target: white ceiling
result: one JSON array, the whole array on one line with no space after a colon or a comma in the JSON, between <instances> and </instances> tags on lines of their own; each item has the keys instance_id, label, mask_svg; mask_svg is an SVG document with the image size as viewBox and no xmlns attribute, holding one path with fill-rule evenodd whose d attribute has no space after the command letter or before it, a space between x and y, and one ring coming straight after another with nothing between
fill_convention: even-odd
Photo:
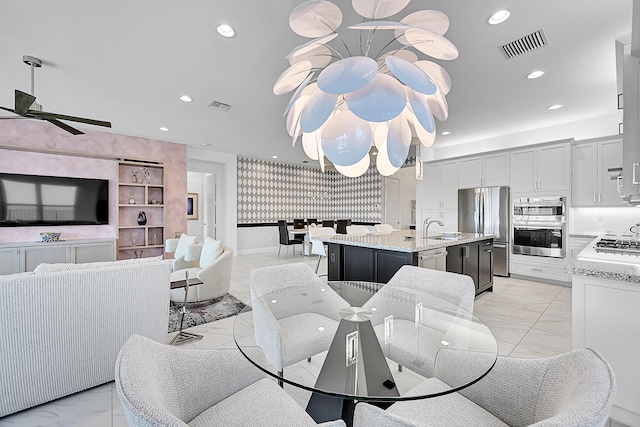
<instances>
[{"instance_id":1,"label":"white ceiling","mask_svg":"<svg viewBox=\"0 0 640 427\"><path fill-rule=\"evenodd\" d=\"M272 91L273 82L289 64L284 58L292 49L308 40L294 34L288 25L289 14L301 0L192 0L187 2L158 0L91 2L80 0L0 0L0 105L13 108L14 88L30 92L30 70L22 61L23 54L40 58L45 65L35 71L35 95L46 111L111 121L115 133L183 143L191 146L259 158L278 156L281 161L299 163L306 158L299 143L292 150L283 115L289 96L276 97ZM393 18L397 20L416 10L433 9L446 13L452 23L446 37L456 45L460 54L455 61L437 61L449 72L454 86L447 97L450 111L448 121L437 123L438 133L448 129L452 135L438 137L435 144L456 144L612 114L617 110L614 40L630 35L632 0L416 0ZM540 29L545 31L549 45L507 61L497 47ZM333 0L345 13L340 33L352 32L346 26L360 21L348 0ZM499 26L489 26L486 21L490 14L504 7L511 11L511 18ZM238 34L230 40L215 33L220 22L232 25ZM233 105L227 113L207 106L214 100ZM548 72L541 78L529 81L526 75L537 68ZM181 94L189 94L195 101L186 104L177 99ZM551 104L565 104L561 110L547 111ZM0 133L8 121L0 119ZM170 128L169 133L158 130L162 125Z\"/></svg>"}]
</instances>

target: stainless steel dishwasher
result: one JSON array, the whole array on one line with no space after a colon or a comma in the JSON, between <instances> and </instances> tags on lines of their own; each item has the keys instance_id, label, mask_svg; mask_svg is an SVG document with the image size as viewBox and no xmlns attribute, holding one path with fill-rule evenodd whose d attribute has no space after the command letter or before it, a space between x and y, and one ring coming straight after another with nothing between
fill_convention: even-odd
<instances>
[{"instance_id":1,"label":"stainless steel dishwasher","mask_svg":"<svg viewBox=\"0 0 640 427\"><path fill-rule=\"evenodd\" d=\"M445 248L441 248L437 249L429 250L419 252L418 261L418 266L424 268L434 269L435 270L446 271L446 260L447 252Z\"/></svg>"}]
</instances>

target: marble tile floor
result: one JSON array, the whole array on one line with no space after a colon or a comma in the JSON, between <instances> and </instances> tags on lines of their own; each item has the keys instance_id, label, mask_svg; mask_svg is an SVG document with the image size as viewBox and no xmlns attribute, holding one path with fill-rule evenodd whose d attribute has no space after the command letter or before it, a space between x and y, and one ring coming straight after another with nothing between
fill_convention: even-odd
<instances>
[{"instance_id":1,"label":"marble tile floor","mask_svg":"<svg viewBox=\"0 0 640 427\"><path fill-rule=\"evenodd\" d=\"M551 355L569 351L571 347L571 288L520 279L495 277L494 291L484 293L476 297L474 312L482 321L488 325L498 340L500 354L524 356ZM51 402L0 419L0 427L14 426L25 427L54 426L77 427L126 427L127 423L113 382ZM318 258L293 255L277 257L277 248L273 252L236 256L234 261L230 293L246 303L250 302L249 271L254 268L287 263L304 262L314 269ZM232 332L234 317L190 328L189 331L204 335L203 339L182 345L202 348L210 348L235 346ZM304 377L318 373L323 359L321 355L312 359L311 364L305 361L286 369L295 369L295 374ZM310 393L292 386L285 385L285 390L302 405L306 406ZM402 377L397 381L409 387L419 380L409 370L403 370ZM322 261L319 274L326 274L326 261ZM624 427L612 420L609 427ZM175 335L168 334L167 342Z\"/></svg>"}]
</instances>

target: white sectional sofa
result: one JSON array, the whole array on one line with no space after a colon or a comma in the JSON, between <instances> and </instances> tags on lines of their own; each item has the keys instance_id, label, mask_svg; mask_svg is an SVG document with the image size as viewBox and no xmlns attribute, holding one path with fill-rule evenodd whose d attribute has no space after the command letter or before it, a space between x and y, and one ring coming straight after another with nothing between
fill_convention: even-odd
<instances>
[{"instance_id":1,"label":"white sectional sofa","mask_svg":"<svg viewBox=\"0 0 640 427\"><path fill-rule=\"evenodd\" d=\"M114 365L120 349L132 334L138 334L160 342L167 340L171 261L153 260L133 260L84 264L41 264L34 272L0 276L0 417L114 380Z\"/></svg>"}]
</instances>

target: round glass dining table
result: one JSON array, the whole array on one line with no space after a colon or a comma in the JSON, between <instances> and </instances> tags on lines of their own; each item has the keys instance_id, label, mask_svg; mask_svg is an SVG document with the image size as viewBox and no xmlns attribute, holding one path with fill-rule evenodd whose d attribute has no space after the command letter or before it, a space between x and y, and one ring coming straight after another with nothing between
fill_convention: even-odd
<instances>
[{"instance_id":1,"label":"round glass dining table","mask_svg":"<svg viewBox=\"0 0 640 427\"><path fill-rule=\"evenodd\" d=\"M306 411L318 422L342 418L350 425L355 401L368 401L384 407L396 401L424 399L457 391L477 382L493 368L498 355L497 342L490 329L471 313L452 303L430 294L403 287L356 281L317 282L282 288L255 299L236 316L233 329L234 340L240 351L256 366L279 381L312 392ZM427 379L438 375L438 360L453 352L461 354L459 371L454 380L432 392L413 392L412 388ZM281 362L274 360L276 353L295 362L279 370L273 367Z\"/></svg>"}]
</instances>

